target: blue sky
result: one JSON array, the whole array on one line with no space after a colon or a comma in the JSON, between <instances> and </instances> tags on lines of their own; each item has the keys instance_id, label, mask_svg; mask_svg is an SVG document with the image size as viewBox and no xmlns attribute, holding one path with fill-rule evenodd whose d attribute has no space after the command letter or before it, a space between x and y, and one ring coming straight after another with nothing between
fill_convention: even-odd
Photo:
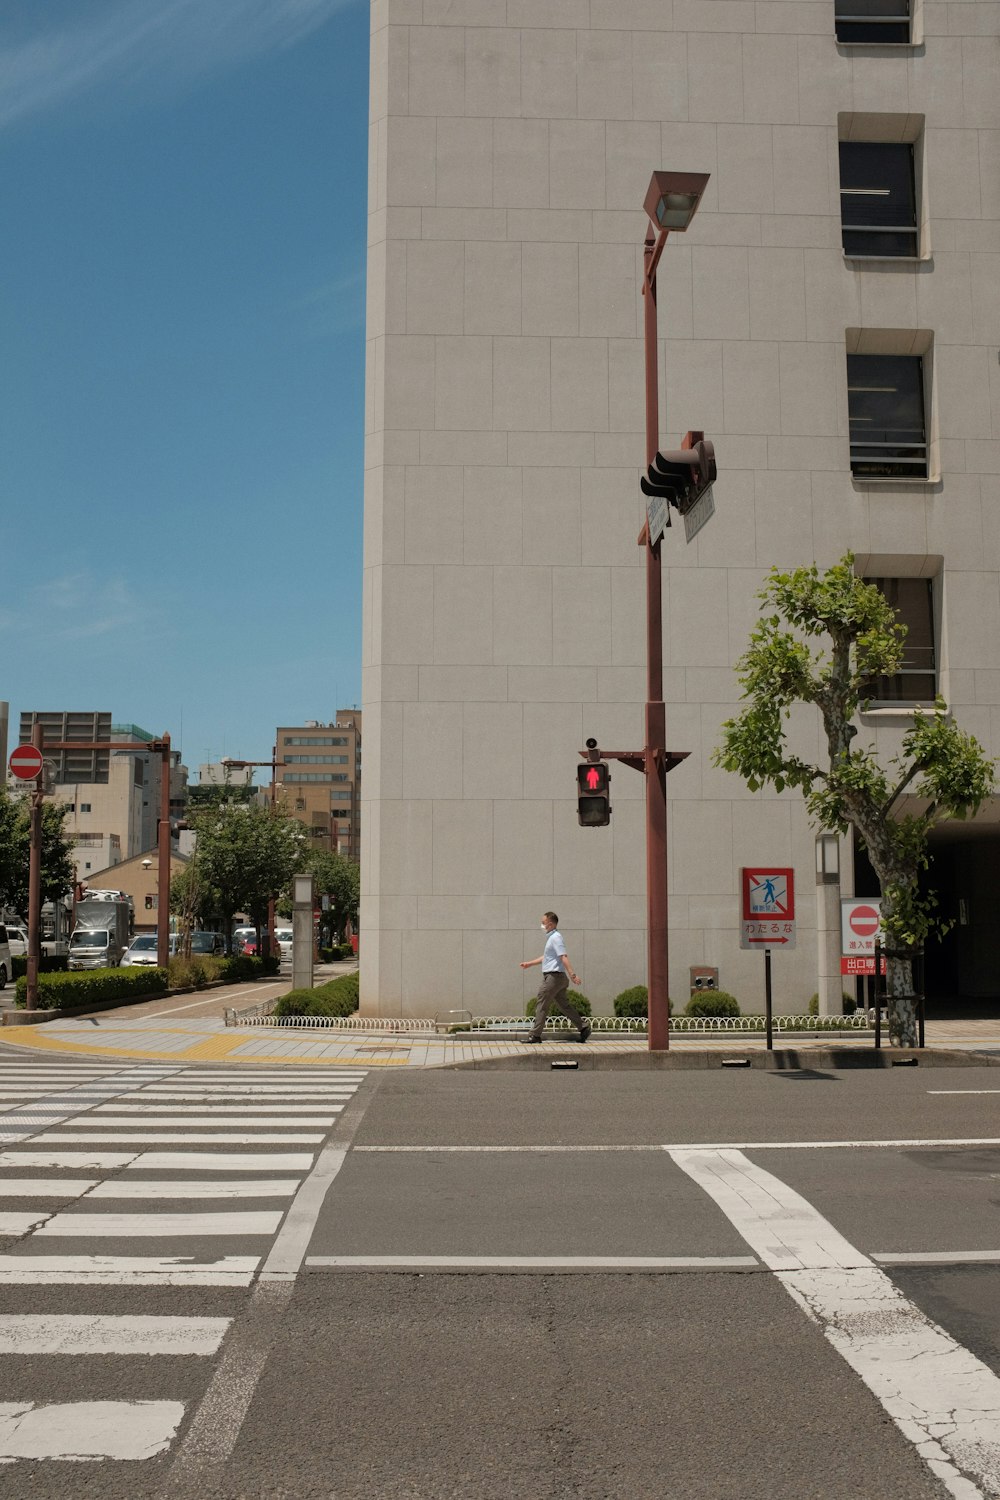
<instances>
[{"instance_id":1,"label":"blue sky","mask_svg":"<svg viewBox=\"0 0 1000 1500\"><path fill-rule=\"evenodd\" d=\"M360 613L369 0L5 0L0 11L0 449L0 698L22 709L97 709L173 737L189 767L222 756L269 759L275 725L332 717L336 708L360 701Z\"/></svg>"}]
</instances>

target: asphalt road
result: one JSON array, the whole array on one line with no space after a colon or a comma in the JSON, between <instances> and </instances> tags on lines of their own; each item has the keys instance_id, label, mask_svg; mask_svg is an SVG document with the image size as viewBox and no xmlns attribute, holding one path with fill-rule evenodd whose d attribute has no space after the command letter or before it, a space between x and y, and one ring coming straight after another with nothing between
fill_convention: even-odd
<instances>
[{"instance_id":1,"label":"asphalt road","mask_svg":"<svg viewBox=\"0 0 1000 1500\"><path fill-rule=\"evenodd\" d=\"M372 1500L577 1500L657 1499L900 1500L1000 1495L1000 1084L996 1070L601 1073L444 1072L99 1064L27 1059L0 1048L0 1230L0 1416L0 1493L30 1500L83 1496L99 1500ZM70 1459L86 1442L115 1456Z\"/></svg>"}]
</instances>

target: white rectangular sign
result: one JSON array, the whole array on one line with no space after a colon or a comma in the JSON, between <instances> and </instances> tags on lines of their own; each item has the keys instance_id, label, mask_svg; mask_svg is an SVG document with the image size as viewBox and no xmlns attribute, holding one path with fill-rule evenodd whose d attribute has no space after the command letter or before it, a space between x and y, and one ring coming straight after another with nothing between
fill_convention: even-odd
<instances>
[{"instance_id":1,"label":"white rectangular sign","mask_svg":"<svg viewBox=\"0 0 1000 1500\"><path fill-rule=\"evenodd\" d=\"M709 485L684 517L686 541L690 543L698 533L715 513L713 486Z\"/></svg>"}]
</instances>

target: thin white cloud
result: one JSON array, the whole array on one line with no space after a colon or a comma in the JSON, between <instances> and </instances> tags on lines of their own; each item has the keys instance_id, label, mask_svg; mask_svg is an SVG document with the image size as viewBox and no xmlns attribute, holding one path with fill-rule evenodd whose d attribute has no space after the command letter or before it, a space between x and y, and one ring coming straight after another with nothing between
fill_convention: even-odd
<instances>
[{"instance_id":1,"label":"thin white cloud","mask_svg":"<svg viewBox=\"0 0 1000 1500\"><path fill-rule=\"evenodd\" d=\"M307 340L328 337L347 330L364 326L365 267L362 261L358 266L313 288L292 302L291 309L299 336Z\"/></svg>"},{"instance_id":2,"label":"thin white cloud","mask_svg":"<svg viewBox=\"0 0 1000 1500\"><path fill-rule=\"evenodd\" d=\"M85 639L91 640L119 632L126 633L133 643L159 629L163 611L135 592L126 580L120 577L99 577L87 571L79 571L48 579L29 592L22 618L32 622L32 634L51 643Z\"/></svg>"},{"instance_id":3,"label":"thin white cloud","mask_svg":"<svg viewBox=\"0 0 1000 1500\"><path fill-rule=\"evenodd\" d=\"M230 68L254 56L292 46L328 21L334 13L363 0L106 0L81 21L60 26L47 24L45 5L38 6L40 21L35 35L5 44L0 23L0 126L51 109L94 89L156 81L160 86L182 84L201 75Z\"/></svg>"}]
</instances>

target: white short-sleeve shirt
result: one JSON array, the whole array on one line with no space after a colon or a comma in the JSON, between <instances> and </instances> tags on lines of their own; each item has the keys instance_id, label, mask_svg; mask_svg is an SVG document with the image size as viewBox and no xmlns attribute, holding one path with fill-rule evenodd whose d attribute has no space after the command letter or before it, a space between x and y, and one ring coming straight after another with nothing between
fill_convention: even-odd
<instances>
[{"instance_id":1,"label":"white short-sleeve shirt","mask_svg":"<svg viewBox=\"0 0 1000 1500\"><path fill-rule=\"evenodd\" d=\"M544 950L542 967L543 973L552 972L560 972L564 969L560 961L562 956L567 952L561 933L557 929L549 933Z\"/></svg>"}]
</instances>

